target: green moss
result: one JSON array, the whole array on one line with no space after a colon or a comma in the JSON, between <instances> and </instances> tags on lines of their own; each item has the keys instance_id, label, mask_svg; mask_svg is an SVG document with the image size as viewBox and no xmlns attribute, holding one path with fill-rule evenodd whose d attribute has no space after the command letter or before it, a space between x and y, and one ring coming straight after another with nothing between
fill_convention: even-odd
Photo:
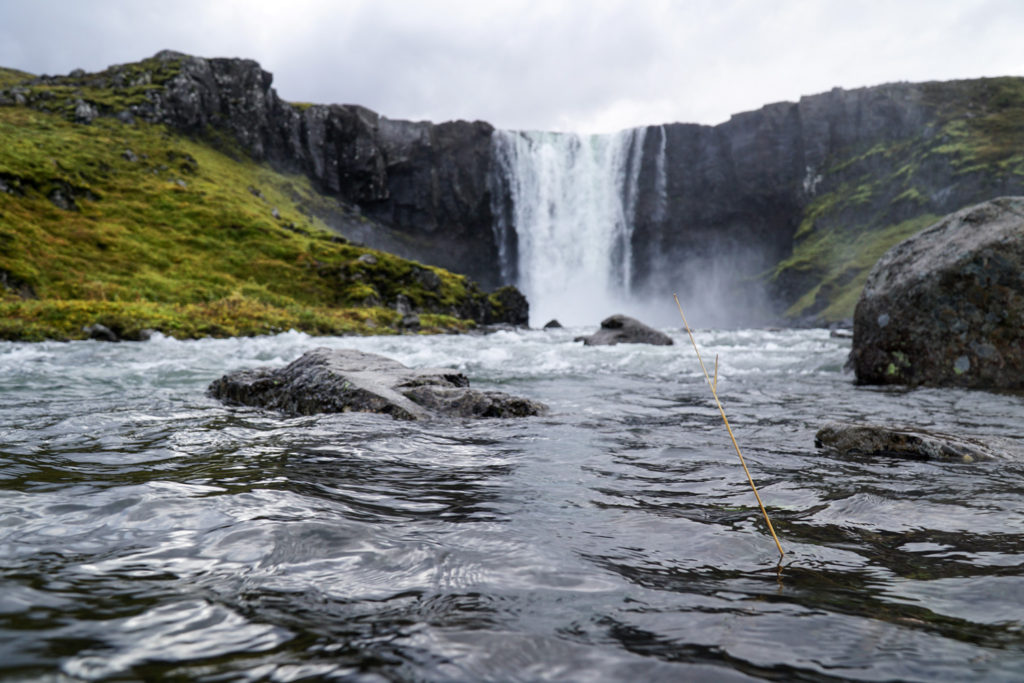
<instances>
[{"instance_id":1,"label":"green moss","mask_svg":"<svg viewBox=\"0 0 1024 683\"><path fill-rule=\"evenodd\" d=\"M916 204L923 204L926 202L926 198L921 194L917 188L911 187L895 197L892 201L893 204L900 202L912 202Z\"/></svg>"},{"instance_id":2,"label":"green moss","mask_svg":"<svg viewBox=\"0 0 1024 683\"><path fill-rule=\"evenodd\" d=\"M260 334L293 328L316 334L387 332L395 330L400 318L390 307L403 294L418 309L436 312L435 317L421 317L423 330L442 331L467 326L449 315L470 295L465 278L388 254L350 245L309 214L308 206L323 200L305 177L284 175L248 159L172 133L162 126L98 118L90 125L75 124L57 114L20 107L0 107L0 176L8 190L0 193L0 267L7 279L40 299L25 302L11 289L1 289L4 318L0 332L3 338L82 337L81 327L96 322L129 332L150 328L181 337Z\"/></svg>"},{"instance_id":3,"label":"green moss","mask_svg":"<svg viewBox=\"0 0 1024 683\"><path fill-rule=\"evenodd\" d=\"M894 245L939 220L938 215L924 214L878 230L830 231L818 231L795 247L793 255L776 268L775 278L788 268L820 268L823 273L819 281L786 311L786 316L799 317L817 305L819 315L826 321L844 320L851 317L870 270L882 255Z\"/></svg>"},{"instance_id":4,"label":"green moss","mask_svg":"<svg viewBox=\"0 0 1024 683\"><path fill-rule=\"evenodd\" d=\"M152 91L160 89L180 72L181 60L174 58L150 58L139 62L112 66L101 72L89 74L75 73L65 76L47 77L41 81L29 84L15 75L5 76L0 72L0 88L17 83L21 85L29 105L40 110L58 114L73 120L78 102L83 102L93 105L100 114L112 115L127 110L134 106L146 104Z\"/></svg>"},{"instance_id":5,"label":"green moss","mask_svg":"<svg viewBox=\"0 0 1024 683\"><path fill-rule=\"evenodd\" d=\"M33 78L33 75L19 70L0 67L0 89L10 87L24 82Z\"/></svg>"},{"instance_id":6,"label":"green moss","mask_svg":"<svg viewBox=\"0 0 1024 683\"><path fill-rule=\"evenodd\" d=\"M929 153L946 156L961 173L990 172L1007 172L1020 166L1024 159L1021 151L1024 147L1024 79L1007 77L982 79L942 84L928 84L924 86L925 99L936 111L941 127L936 143L930 148Z\"/></svg>"}]
</instances>

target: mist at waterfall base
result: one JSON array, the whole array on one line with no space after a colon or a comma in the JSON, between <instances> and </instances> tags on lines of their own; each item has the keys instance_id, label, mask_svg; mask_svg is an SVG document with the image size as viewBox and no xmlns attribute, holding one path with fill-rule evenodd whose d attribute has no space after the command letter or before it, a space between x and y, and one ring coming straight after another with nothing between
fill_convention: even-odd
<instances>
[{"instance_id":1,"label":"mist at waterfall base","mask_svg":"<svg viewBox=\"0 0 1024 683\"><path fill-rule=\"evenodd\" d=\"M538 327L553 319L570 326L594 325L614 312L626 314L658 327L678 325L681 320L672 295L677 294L689 318L699 327L729 328L762 324L771 320L769 300L757 275L760 270L758 255L741 245L705 245L701 252L641 259L634 252L634 228L637 222L641 172L648 163L653 201L646 220L664 222L667 203L666 133L663 127L627 129L611 135L579 135L567 133L496 131L492 137L497 161L492 187L495 239L499 247L502 280L516 284L530 301L530 326ZM645 156L645 148L657 151Z\"/></svg>"}]
</instances>

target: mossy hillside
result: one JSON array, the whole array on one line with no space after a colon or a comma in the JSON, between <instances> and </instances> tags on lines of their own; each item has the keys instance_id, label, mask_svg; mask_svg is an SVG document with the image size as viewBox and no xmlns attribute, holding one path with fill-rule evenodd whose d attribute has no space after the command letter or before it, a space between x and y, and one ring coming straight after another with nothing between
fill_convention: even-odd
<instances>
[{"instance_id":1,"label":"mossy hillside","mask_svg":"<svg viewBox=\"0 0 1024 683\"><path fill-rule=\"evenodd\" d=\"M790 318L811 316L830 321L850 319L868 272L884 251L964 204L1024 190L1024 78L1000 78L922 85L924 100L934 116L916 137L845 150L834 157L824 171L816 194L807 205L795 236L792 254L769 274L773 284L787 290L793 303L785 313Z\"/></svg>"},{"instance_id":2,"label":"mossy hillside","mask_svg":"<svg viewBox=\"0 0 1024 683\"><path fill-rule=\"evenodd\" d=\"M937 143L928 152L948 157L959 174L966 174L981 171L1002 176L1009 174L1019 176L1024 175L1024 78L1002 77L923 85L925 99L934 108L941 127Z\"/></svg>"},{"instance_id":3,"label":"mossy hillside","mask_svg":"<svg viewBox=\"0 0 1024 683\"><path fill-rule=\"evenodd\" d=\"M30 74L19 70L0 67L0 88L4 88L27 81L34 77Z\"/></svg>"},{"instance_id":4,"label":"mossy hillside","mask_svg":"<svg viewBox=\"0 0 1024 683\"><path fill-rule=\"evenodd\" d=\"M0 107L0 295L5 318L2 337L81 337L81 325L121 315L118 325L124 330L153 328L178 336L261 333L293 327L315 333L378 332L396 328L401 317L389 307L403 294L415 308L434 313L420 318L426 328L467 327L453 316L469 298L487 298L462 276L349 244L331 232L307 210L323 200L304 177L281 175L240 155L229 155L155 125L99 117L89 125L76 124L61 115L23 107Z\"/></svg>"},{"instance_id":5,"label":"mossy hillside","mask_svg":"<svg viewBox=\"0 0 1024 683\"><path fill-rule=\"evenodd\" d=\"M162 90L165 84L180 72L181 59L170 56L157 56L137 62L112 66L99 73L87 73L79 70L67 75L37 77L12 70L0 71L0 88L7 90L0 93L0 103L15 103L74 118L80 104L87 104L94 108L98 115L114 116L150 102L148 95L153 91Z\"/></svg>"}]
</instances>

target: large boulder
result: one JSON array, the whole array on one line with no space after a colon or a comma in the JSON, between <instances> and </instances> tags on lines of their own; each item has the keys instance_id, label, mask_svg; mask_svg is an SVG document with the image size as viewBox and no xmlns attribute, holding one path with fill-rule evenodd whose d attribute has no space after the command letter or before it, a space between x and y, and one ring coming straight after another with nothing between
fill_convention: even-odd
<instances>
[{"instance_id":1,"label":"large boulder","mask_svg":"<svg viewBox=\"0 0 1024 683\"><path fill-rule=\"evenodd\" d=\"M319 348L308 352L282 369L260 368L238 371L215 380L208 389L209 394L227 403L261 407L296 415L338 412L368 412L388 414L397 419L418 420L441 416L456 417L519 417L543 414L547 408L541 403L499 392L472 390L465 375L453 369L411 369L392 359L355 350Z\"/></svg>"},{"instance_id":2,"label":"large boulder","mask_svg":"<svg viewBox=\"0 0 1024 683\"><path fill-rule=\"evenodd\" d=\"M1009 459L1024 460L1024 444L1004 439L993 438L981 439L928 431L912 427L897 427L872 424L852 424L835 422L826 424L815 435L815 446L827 452L834 452L844 455L878 455L917 460L936 460L960 462L971 462L977 460Z\"/></svg>"},{"instance_id":3,"label":"large boulder","mask_svg":"<svg viewBox=\"0 0 1024 683\"><path fill-rule=\"evenodd\" d=\"M855 311L853 343L850 359L859 383L894 384L1007 389L1024 389L1024 197L1003 197L960 210L890 249L871 270Z\"/></svg>"}]
</instances>

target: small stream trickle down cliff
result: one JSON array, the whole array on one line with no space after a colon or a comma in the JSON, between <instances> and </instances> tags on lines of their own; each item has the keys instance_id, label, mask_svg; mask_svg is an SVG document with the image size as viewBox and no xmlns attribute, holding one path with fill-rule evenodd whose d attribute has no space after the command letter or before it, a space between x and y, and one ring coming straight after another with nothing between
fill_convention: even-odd
<instances>
[{"instance_id":1,"label":"small stream trickle down cliff","mask_svg":"<svg viewBox=\"0 0 1024 683\"><path fill-rule=\"evenodd\" d=\"M502 280L516 283L531 301L531 323L537 326L555 317L565 324L591 324L622 307L630 308L634 265L632 241L640 189L639 182L647 128L634 128L607 135L581 135L566 133L494 131L495 176L492 180L495 240L498 246ZM656 169L664 175L663 159ZM655 185L664 188L664 179Z\"/></svg>"}]
</instances>

